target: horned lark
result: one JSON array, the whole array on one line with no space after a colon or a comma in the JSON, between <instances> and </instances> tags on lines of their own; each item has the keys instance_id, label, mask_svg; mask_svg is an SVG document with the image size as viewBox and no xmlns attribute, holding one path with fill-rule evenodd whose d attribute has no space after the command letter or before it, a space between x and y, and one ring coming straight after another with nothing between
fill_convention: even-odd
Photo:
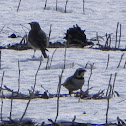
<instances>
[{"instance_id":1,"label":"horned lark","mask_svg":"<svg viewBox=\"0 0 126 126\"><path fill-rule=\"evenodd\" d=\"M70 94L74 91L79 89L82 90L82 87L84 83L84 75L86 71L86 70L82 68L78 68L72 76L68 77L62 85L67 89L69 90L69 94Z\"/></svg>"},{"instance_id":2,"label":"horned lark","mask_svg":"<svg viewBox=\"0 0 126 126\"><path fill-rule=\"evenodd\" d=\"M34 53L35 55L35 51L38 49L41 50L42 54L43 54L44 58L47 58L47 54L46 53L47 49L46 49L48 46L48 39L45 32L41 29L39 23L35 22L30 22L32 23L29 23L31 27L31 30L29 31L28 38L28 44L34 49Z\"/></svg>"}]
</instances>

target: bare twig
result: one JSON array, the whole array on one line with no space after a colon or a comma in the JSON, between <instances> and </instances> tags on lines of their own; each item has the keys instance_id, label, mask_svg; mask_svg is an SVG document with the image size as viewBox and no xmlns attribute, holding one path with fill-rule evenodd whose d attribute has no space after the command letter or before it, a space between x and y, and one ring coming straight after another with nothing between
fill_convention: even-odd
<instances>
[{"instance_id":1,"label":"bare twig","mask_svg":"<svg viewBox=\"0 0 126 126\"><path fill-rule=\"evenodd\" d=\"M108 68L110 56L108 53L107 65L106 66L106 71Z\"/></svg>"},{"instance_id":2,"label":"bare twig","mask_svg":"<svg viewBox=\"0 0 126 126\"><path fill-rule=\"evenodd\" d=\"M118 38L118 32L119 22L117 22L116 35L115 47L116 49Z\"/></svg>"},{"instance_id":3,"label":"bare twig","mask_svg":"<svg viewBox=\"0 0 126 126\"><path fill-rule=\"evenodd\" d=\"M46 90L41 84L41 86L46 92L50 94L48 90Z\"/></svg>"},{"instance_id":4,"label":"bare twig","mask_svg":"<svg viewBox=\"0 0 126 126\"><path fill-rule=\"evenodd\" d=\"M25 115L29 105L31 101L32 97L31 97L28 102L26 106L25 110L21 118L20 119L19 123L21 123Z\"/></svg>"},{"instance_id":5,"label":"bare twig","mask_svg":"<svg viewBox=\"0 0 126 126\"><path fill-rule=\"evenodd\" d=\"M51 23L50 28L48 41L49 42L52 30L52 25Z\"/></svg>"},{"instance_id":6,"label":"bare twig","mask_svg":"<svg viewBox=\"0 0 126 126\"><path fill-rule=\"evenodd\" d=\"M118 49L120 47L121 37L121 23L120 26L120 31L119 38Z\"/></svg>"},{"instance_id":7,"label":"bare twig","mask_svg":"<svg viewBox=\"0 0 126 126\"><path fill-rule=\"evenodd\" d=\"M85 0L83 0L83 12L85 15L85 5L84 7L85 3Z\"/></svg>"},{"instance_id":8,"label":"bare twig","mask_svg":"<svg viewBox=\"0 0 126 126\"><path fill-rule=\"evenodd\" d=\"M18 94L20 90L20 63L18 59L18 69L19 73L18 82Z\"/></svg>"},{"instance_id":9,"label":"bare twig","mask_svg":"<svg viewBox=\"0 0 126 126\"><path fill-rule=\"evenodd\" d=\"M117 73L115 73L114 79L112 87L112 97L114 93L114 91L115 83L117 75Z\"/></svg>"},{"instance_id":10,"label":"bare twig","mask_svg":"<svg viewBox=\"0 0 126 126\"><path fill-rule=\"evenodd\" d=\"M63 69L65 69L66 65L66 54L67 48L65 47L64 59L64 65Z\"/></svg>"},{"instance_id":11,"label":"bare twig","mask_svg":"<svg viewBox=\"0 0 126 126\"><path fill-rule=\"evenodd\" d=\"M88 80L88 90L89 88L89 84L92 74L92 69L93 71L94 62L91 66L91 70L90 68L91 72Z\"/></svg>"},{"instance_id":12,"label":"bare twig","mask_svg":"<svg viewBox=\"0 0 126 126\"><path fill-rule=\"evenodd\" d=\"M111 92L111 85L110 87L109 96L107 98L107 104L106 117L106 126L107 126L108 122L108 115L109 107L109 103Z\"/></svg>"},{"instance_id":13,"label":"bare twig","mask_svg":"<svg viewBox=\"0 0 126 126\"><path fill-rule=\"evenodd\" d=\"M56 123L59 113L59 102L60 94L61 86L61 82L64 70L63 68L61 74L59 77L59 81L57 91L57 112L55 120L55 124Z\"/></svg>"},{"instance_id":14,"label":"bare twig","mask_svg":"<svg viewBox=\"0 0 126 126\"><path fill-rule=\"evenodd\" d=\"M50 60L49 70L51 68L52 60L55 53L57 49L58 48L56 48L53 53Z\"/></svg>"},{"instance_id":15,"label":"bare twig","mask_svg":"<svg viewBox=\"0 0 126 126\"><path fill-rule=\"evenodd\" d=\"M36 84L37 76L41 66L42 60L42 58L40 58L40 62L39 66L35 75L35 81L32 92L30 95L31 95L29 100L27 104L24 112L21 118L20 119L19 123L21 123L25 115L27 110L32 98L34 97L34 95Z\"/></svg>"},{"instance_id":16,"label":"bare twig","mask_svg":"<svg viewBox=\"0 0 126 126\"><path fill-rule=\"evenodd\" d=\"M58 6L58 1L56 0L56 12L58 9L57 4Z\"/></svg>"},{"instance_id":17,"label":"bare twig","mask_svg":"<svg viewBox=\"0 0 126 126\"><path fill-rule=\"evenodd\" d=\"M56 123L59 113L59 100L60 96L61 84L63 74L65 69L66 57L66 48L65 48L64 61L64 68L62 69L61 74L59 77L59 81L57 91L57 112L55 120L55 124Z\"/></svg>"},{"instance_id":18,"label":"bare twig","mask_svg":"<svg viewBox=\"0 0 126 126\"><path fill-rule=\"evenodd\" d=\"M13 99L13 92L12 90L11 102L10 115L10 117L8 118L12 119L12 109L13 105L12 107Z\"/></svg>"},{"instance_id":19,"label":"bare twig","mask_svg":"<svg viewBox=\"0 0 126 126\"><path fill-rule=\"evenodd\" d=\"M65 12L66 14L67 3L68 5L68 0L66 0L65 9L64 13Z\"/></svg>"},{"instance_id":20,"label":"bare twig","mask_svg":"<svg viewBox=\"0 0 126 126\"><path fill-rule=\"evenodd\" d=\"M2 32L5 26L5 24L0 31L0 34Z\"/></svg>"},{"instance_id":21,"label":"bare twig","mask_svg":"<svg viewBox=\"0 0 126 126\"><path fill-rule=\"evenodd\" d=\"M42 56L40 59L40 63L36 73L35 76L35 82L33 88L33 94L35 90L35 89L37 82L36 84L37 78L37 76L41 66L42 62Z\"/></svg>"},{"instance_id":22,"label":"bare twig","mask_svg":"<svg viewBox=\"0 0 126 126\"><path fill-rule=\"evenodd\" d=\"M75 115L72 121L72 126L74 126L75 120L76 120L76 116Z\"/></svg>"},{"instance_id":23,"label":"bare twig","mask_svg":"<svg viewBox=\"0 0 126 126\"><path fill-rule=\"evenodd\" d=\"M4 70L3 73L1 83L1 88L0 92L3 98L3 91L2 89L4 76ZM3 99L2 97L1 99L1 112L0 117L1 115L1 122L3 119L2 115L3 111Z\"/></svg>"},{"instance_id":24,"label":"bare twig","mask_svg":"<svg viewBox=\"0 0 126 126\"><path fill-rule=\"evenodd\" d=\"M45 2L44 10L45 9L46 9L47 4L47 0Z\"/></svg>"},{"instance_id":25,"label":"bare twig","mask_svg":"<svg viewBox=\"0 0 126 126\"><path fill-rule=\"evenodd\" d=\"M118 69L120 66L121 62L124 55L124 52L121 56L119 63L117 67Z\"/></svg>"},{"instance_id":26,"label":"bare twig","mask_svg":"<svg viewBox=\"0 0 126 126\"><path fill-rule=\"evenodd\" d=\"M109 95L110 85L111 85L112 73L110 76L108 87L106 93L106 97L110 96Z\"/></svg>"},{"instance_id":27,"label":"bare twig","mask_svg":"<svg viewBox=\"0 0 126 126\"><path fill-rule=\"evenodd\" d=\"M1 49L0 51L0 70L1 68Z\"/></svg>"},{"instance_id":28,"label":"bare twig","mask_svg":"<svg viewBox=\"0 0 126 126\"><path fill-rule=\"evenodd\" d=\"M19 3L17 8L17 12L18 12L21 2L21 0L19 0Z\"/></svg>"},{"instance_id":29,"label":"bare twig","mask_svg":"<svg viewBox=\"0 0 126 126\"><path fill-rule=\"evenodd\" d=\"M126 59L125 61L123 69L124 68L126 67Z\"/></svg>"}]
</instances>

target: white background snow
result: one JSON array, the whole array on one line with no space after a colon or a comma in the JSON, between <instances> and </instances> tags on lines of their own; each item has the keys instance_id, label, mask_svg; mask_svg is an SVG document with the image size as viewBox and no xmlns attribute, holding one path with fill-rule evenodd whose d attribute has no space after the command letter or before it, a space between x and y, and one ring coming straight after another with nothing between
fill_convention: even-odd
<instances>
[{"instance_id":1,"label":"white background snow","mask_svg":"<svg viewBox=\"0 0 126 126\"><path fill-rule=\"evenodd\" d=\"M67 13L64 13L65 4L66 0L58 0L58 11L55 11L55 1L49 0L47 2L47 6L46 10L43 10L45 2L45 0L22 0L18 13L17 8L19 0L0 0L0 29L4 28L0 32L0 45L4 45L16 43L20 42L21 38L30 30L29 22L36 21L40 23L41 27L48 35L51 23L52 25L51 42L62 41L66 31L69 27L73 27L73 25L78 24L81 28L86 30L86 34L88 39L96 36L96 31L100 36L104 36L107 33L113 33L113 43L115 40L115 34L117 22L119 22L122 26L121 48L125 48L126 34L126 0L103 0L105 1L97 0L85 0L85 14L83 14L83 0L69 0L67 7ZM87 48L82 49L74 48L68 48L66 56L66 68L63 74L62 83L65 79L73 74L77 68L85 66L87 62L94 64L93 73L90 82L90 87L94 87L90 91L91 94L97 93L100 89L102 90L107 88L109 82L110 74L113 74L113 80L115 72L117 72L117 76L115 85L115 89L120 95L120 97L115 97L110 100L109 121L116 122L117 115L124 120L126 117L126 101L120 102L126 98L126 90L125 86L126 80L126 71L123 67L125 62L126 57L125 52L117 51L105 51L95 50ZM2 50L2 68L0 71L0 75L2 79L3 70L5 73L3 84L14 90L18 90L18 60L20 61L21 77L21 87L20 92L28 94L28 90L34 85L35 80L34 78L39 65L39 59L41 55L40 51L36 51L36 59L32 59L33 51L32 49L30 50L21 51L7 50ZM60 99L60 108L59 113L58 120L63 120L70 121L76 116L76 122L101 123L105 123L105 117L107 105L107 100L81 100L78 104L78 99L74 97L64 97ZM41 87L42 84L50 93L55 94L56 92L59 79L64 62L64 55L65 49L61 48L57 49L53 59L51 69L45 70L47 60L44 59L37 77L37 82L36 89L43 93L44 91ZM37 122L42 123L40 122L44 121L48 123L48 118L55 120L56 112L56 98L46 100L40 99L36 99L32 100L28 108L28 110L25 116L30 118ZM13 119L21 117L27 104L27 100L13 100L13 106L12 117ZM9 117L10 107L10 100L4 98L3 117L5 119ZM85 77L85 85L83 86L83 90L87 90L88 79L90 75L90 66L88 66L87 71ZM21 37L14 39L8 38L8 36L13 33ZM110 61L109 65L108 70L105 70L107 61L108 53L110 56ZM119 68L117 68L120 58L124 52L124 56ZM55 49L49 49L48 55L51 57ZM61 93L69 93L63 86L61 89ZM104 45L104 41L100 43ZM82 113L86 112L86 114Z\"/></svg>"}]
</instances>

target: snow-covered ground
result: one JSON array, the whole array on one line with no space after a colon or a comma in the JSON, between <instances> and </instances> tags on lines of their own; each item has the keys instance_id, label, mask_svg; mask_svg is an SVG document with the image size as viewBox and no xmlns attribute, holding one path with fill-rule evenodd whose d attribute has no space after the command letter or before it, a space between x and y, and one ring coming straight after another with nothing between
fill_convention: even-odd
<instances>
[{"instance_id":1,"label":"snow-covered ground","mask_svg":"<svg viewBox=\"0 0 126 126\"><path fill-rule=\"evenodd\" d=\"M126 12L126 0L115 1L117 0L107 0L103 1L99 0L95 0L85 1L85 14L83 14L83 0L79 1L69 0L67 7L67 13L64 13L65 3L66 1L62 0L58 0L58 11L55 11L55 1L48 0L46 10L43 10L45 2L45 0L30 0L22 1L18 12L16 12L19 0L0 0L0 21L1 19L0 26L0 45L6 45L9 43L16 43L20 42L21 38L20 37L15 39L8 38L9 35L13 33L22 37L26 32L27 34L30 28L31 27L27 24L32 21L37 21L40 23L41 27L48 35L51 23L52 25L51 41L54 42L59 41L63 41L64 34L68 28L74 26L72 25L78 24L81 28L86 30L86 34L88 39L96 36L97 31L102 37L107 33L114 33L113 38L115 40L115 34L117 22L119 22L122 26L122 30L121 47L125 48L126 32L126 26L125 22ZM120 97L115 97L110 100L109 121L116 122L116 117L118 116L124 120L126 116L126 112L125 105L126 101L120 102L126 98L126 92L125 88L126 78L125 80L126 73L123 67L125 62L126 57L125 52L117 51L105 51L95 50L87 48L82 49L74 48L68 48L66 56L66 68L63 74L62 83L65 79L73 74L77 68L84 67L88 61L92 65L94 62L93 73L90 82L90 87L94 87L90 91L91 94L97 93L100 89L102 90L107 88L109 82L110 74L113 74L113 80L115 72L117 72L117 76L115 84L115 89L120 95ZM3 70L5 73L3 84L14 90L18 90L18 60L20 61L21 77L21 85L20 92L28 94L28 90L34 85L35 79L35 75L37 71L39 64L39 59L41 55L40 51L36 51L36 58L32 60L33 50L20 51L8 50L2 50L2 68L0 71L0 75L2 79ZM76 116L76 122L101 123L105 123L105 117L107 105L107 100L81 100L78 104L78 99L74 97L64 97L60 99L60 108L59 113L58 120L66 120L70 121ZM47 60L44 59L37 77L37 82L36 89L43 93L44 91L41 87L41 85L51 93L54 94L56 93L60 74L64 64L64 57L65 49L57 49L52 62L51 69L45 70ZM43 121L48 122L48 117L55 121L56 111L56 98L46 100L40 99L36 99L32 100L29 106L25 117L28 117L40 123ZM24 111L25 107L27 103L27 100L14 100L13 105L12 118L20 118ZM4 98L3 117L5 119L9 116L11 100L5 99ZM90 75L90 66L89 64L85 77L85 85L83 86L83 90L87 90L88 79ZM120 58L124 52L124 56L121 63L120 68L117 68ZM109 65L107 71L106 68L108 53L110 56L110 60ZM51 57L55 49L49 49L48 55ZM61 89L61 93L69 93L63 86Z\"/></svg>"}]
</instances>

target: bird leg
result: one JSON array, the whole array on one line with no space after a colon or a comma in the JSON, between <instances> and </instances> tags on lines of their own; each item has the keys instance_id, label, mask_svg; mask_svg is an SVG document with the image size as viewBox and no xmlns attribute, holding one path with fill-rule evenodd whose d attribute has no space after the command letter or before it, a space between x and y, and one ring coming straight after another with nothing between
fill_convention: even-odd
<instances>
[{"instance_id":1,"label":"bird leg","mask_svg":"<svg viewBox=\"0 0 126 126\"><path fill-rule=\"evenodd\" d=\"M35 58L35 54L36 50L34 50L34 54L33 54L32 58Z\"/></svg>"}]
</instances>

